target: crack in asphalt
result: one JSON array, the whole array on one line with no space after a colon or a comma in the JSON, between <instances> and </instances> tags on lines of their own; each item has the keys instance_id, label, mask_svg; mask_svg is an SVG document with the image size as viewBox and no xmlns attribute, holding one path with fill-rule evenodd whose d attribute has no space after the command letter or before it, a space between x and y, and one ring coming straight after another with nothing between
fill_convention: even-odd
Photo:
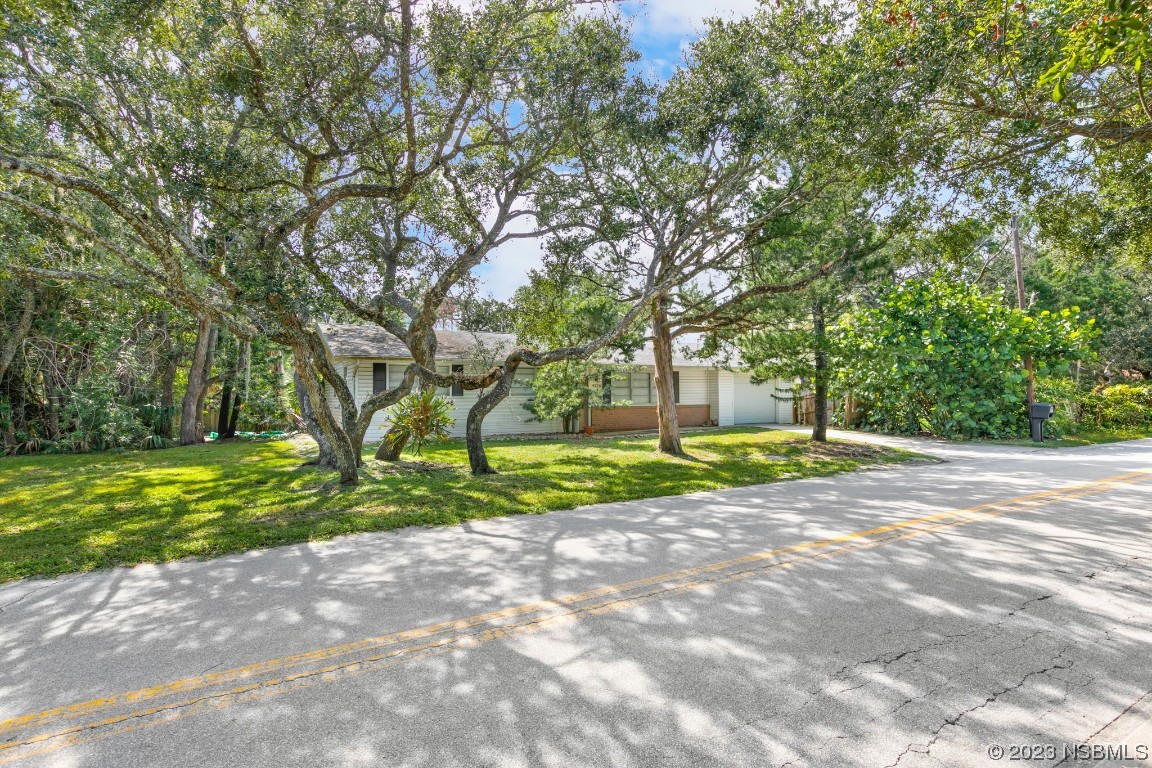
<instances>
[{"instance_id":1,"label":"crack in asphalt","mask_svg":"<svg viewBox=\"0 0 1152 768\"><path fill-rule=\"evenodd\" d=\"M924 747L915 751L926 756L930 756L932 748L939 739L941 734L946 728L956 725L967 716L996 702L1001 697L1026 685L1032 678L1042 675L1046 675L1058 669L1070 669L1076 663L1072 660L1062 664L1059 661L1071 646L1065 646L1055 657L1050 665L1042 669L1032 671L1026 674L1016 683L994 692L978 705L965 710L950 718L945 719L943 723L931 732L931 737L926 743L922 744L915 742L909 744L901 753L893 763L889 764L886 768L896 768L909 753L916 747Z\"/></svg>"},{"instance_id":2,"label":"crack in asphalt","mask_svg":"<svg viewBox=\"0 0 1152 768\"><path fill-rule=\"evenodd\" d=\"M1015 609L1005 616L1004 621L1028 609L1029 606L1055 597L1059 593L1053 593L1049 594L1041 595L1027 600Z\"/></svg>"},{"instance_id":3,"label":"crack in asphalt","mask_svg":"<svg viewBox=\"0 0 1152 768\"><path fill-rule=\"evenodd\" d=\"M1050 634L1049 630L1037 630L1024 637L1020 640L1019 644L1012 647L995 651L989 654L991 656L1000 656L1017 651L1021 650L1033 639L1040 635Z\"/></svg>"},{"instance_id":4,"label":"crack in asphalt","mask_svg":"<svg viewBox=\"0 0 1152 768\"><path fill-rule=\"evenodd\" d=\"M948 645L958 640L979 634L985 630L991 629L998 632L1008 620L1028 610L1031 606L1058 596L1060 592L1056 592L1027 599L1000 619L969 631L942 635L939 639L919 646L898 651L887 651L872 658L845 665L832 676L833 680L845 679L856 675L855 671L861 667L877 664L883 668L879 671L886 672L890 666L904 659L928 650ZM1039 630L1025 638L1021 646L1000 651L995 655L1017 650L1038 634L1044 633L1044 630Z\"/></svg>"},{"instance_id":5,"label":"crack in asphalt","mask_svg":"<svg viewBox=\"0 0 1152 768\"><path fill-rule=\"evenodd\" d=\"M1147 700L1152 699L1152 690L1150 690L1132 703L1122 711L1095 731L1090 736L1083 740L1085 744L1090 743L1105 730L1114 724L1140 704ZM1058 763L1054 764L1053 768L1055 768L1066 763L1071 756L1067 755Z\"/></svg>"},{"instance_id":6,"label":"crack in asphalt","mask_svg":"<svg viewBox=\"0 0 1152 768\"><path fill-rule=\"evenodd\" d=\"M858 662L846 664L830 677L809 674L795 686L791 706L748 718L705 740L722 741L745 729L821 707L843 704L836 699L851 692L873 687L850 701L893 707L861 724L859 718L832 737L792 746L799 754L780 766L814 761L820 765L825 749L840 752L852 748L833 744L866 736L871 724L888 719L895 725L917 724L913 738L887 768L896 768L913 752L936 762L954 734L944 735L948 728L1044 675L1054 683L1039 683L1020 696L1037 710L1047 705L1040 721L1066 707L1071 691L1090 686L1091 658L1070 657L1088 642L1111 649L1125 644L1124 629L1140 637L1149 630L1148 624L1130 623L1145 614L1127 612L1141 603L1120 592L1150 597L1124 582L1145 578L1147 557L1120 552L1108 554L1127 558L1082 574L1061 570L1055 584L1018 584L1011 595L1002 590L979 609L967 610L948 616L931 612L929 621L906 621L858 637L872 646L887 644L890 649ZM500 631L513 638L563 616L594 615L605 607L629 603L638 605L685 591L687 585L673 581L655 588L648 586L569 613L543 613L521 623L485 625L481 630L444 639L428 646L406 649L400 654L433 655L488 631ZM260 682L248 689L211 693L144 713L127 714L119 723L188 708L212 706L206 702L234 696L240 698L325 674L339 675L346 670L373 666L375 659L357 659L323 670L314 670L302 675ZM1082 598L1090 598L1096 613L1092 621L1077 626L1081 642L1057 648L1060 612ZM1035 645L1030 660L999 659L982 682L958 661L972 650L986 658L1008 656ZM712 574L700 584L723 584L760 572L760 565ZM1089 737L1097 736L1152 695L1151 690ZM844 660L853 644L824 657L823 669ZM1076 554L1081 569L1087 569L1110 557ZM0 613L51 586L43 584L0 608ZM930 703L891 720L908 706L935 697ZM1056 591L1031 597L1011 608L1024 595L1047 587ZM982 702L948 717L950 711L984 697ZM1047 610L1035 612L1035 606L1061 596ZM988 689L1019 677L1015 683L986 695ZM222 665L222 661L201 672L201 676ZM956 690L939 695L957 681ZM981 648L995 642L998 651Z\"/></svg>"},{"instance_id":7,"label":"crack in asphalt","mask_svg":"<svg viewBox=\"0 0 1152 768\"><path fill-rule=\"evenodd\" d=\"M15 600L0 607L0 613L2 613L25 600L32 595L39 592L54 586L53 584L46 584L29 590Z\"/></svg>"},{"instance_id":8,"label":"crack in asphalt","mask_svg":"<svg viewBox=\"0 0 1152 768\"><path fill-rule=\"evenodd\" d=\"M905 649L901 651L887 651L872 658L846 665L837 672L831 676L831 680L845 680L856 675L855 671L861 667L873 665L880 665L885 673L890 666L908 657L913 656L927 650L947 645L959 638L963 638L975 634L980 630L974 630L970 632L943 635L941 639L930 642L917 647Z\"/></svg>"},{"instance_id":9,"label":"crack in asphalt","mask_svg":"<svg viewBox=\"0 0 1152 768\"><path fill-rule=\"evenodd\" d=\"M707 741L721 741L746 728L768 723L786 714L798 714L854 691L883 683L878 674L898 681L903 674L892 675L892 668L901 662L917 666L927 664L932 657L920 658L921 654L965 641L985 643L1005 635L1015 634L1024 627L1013 627L1012 620L1037 620L1028 614L1039 605L1060 597L1084 583L1085 577L1066 572L1064 576L1069 579L1064 588L1027 598L996 620L986 620L968 631L939 634L903 649L891 649L867 659L844 665L816 689L807 691L807 698L797 706L746 719ZM1059 684L1060 698L1046 706L1038 721L1064 710L1073 691L1093 685L1094 679L1072 673L1077 661L1066 657L1074 646L1066 645L1057 652L1047 666L1029 671L1012 684L986 695L980 703L945 719L929 733L926 742L910 742L887 768L897 768L912 752L928 756L950 726L955 726L972 714L995 703L1004 696L1023 687L1036 677L1046 676ZM870 718L860 730L853 728L825 739L812 753L821 756L834 742L860 737L868 732L868 726L890 719L915 702L932 699L952 684L952 678L919 688L920 692L908 695L885 712ZM1053 630L1044 619L1041 627L1019 636L1011 646L991 652L989 656L1002 656L1020 651L1053 636ZM1140 565L1146 557L1132 556L1123 561L1097 568L1089 581L1101 586L1106 574L1114 575ZM1116 633L1132 626L1131 622L1143 614L1127 612L1116 624L1097 631L1098 644L1110 644L1116 641ZM876 636L900 638L923 633L932 625L918 622L914 627L887 628ZM811 761L801 754L781 764L782 768ZM1140 699L1099 730L1098 734L1145 699ZM837 687L836 683L848 683L848 687ZM1115 600L1106 600L1102 605L1110 605Z\"/></svg>"}]
</instances>

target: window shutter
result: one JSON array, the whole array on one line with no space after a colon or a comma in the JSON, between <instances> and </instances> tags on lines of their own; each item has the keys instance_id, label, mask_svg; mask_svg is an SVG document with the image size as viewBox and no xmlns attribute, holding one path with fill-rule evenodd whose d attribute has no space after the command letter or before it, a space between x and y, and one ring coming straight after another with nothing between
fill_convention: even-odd
<instances>
[{"instance_id":1,"label":"window shutter","mask_svg":"<svg viewBox=\"0 0 1152 768\"><path fill-rule=\"evenodd\" d=\"M674 402L679 403L681 398L680 393L680 375L678 371L674 371L673 374Z\"/></svg>"},{"instance_id":2,"label":"window shutter","mask_svg":"<svg viewBox=\"0 0 1152 768\"><path fill-rule=\"evenodd\" d=\"M462 397L464 393L463 385L457 383L452 385L451 390L452 397ZM451 366L452 373L464 373L464 364L455 364Z\"/></svg>"}]
</instances>

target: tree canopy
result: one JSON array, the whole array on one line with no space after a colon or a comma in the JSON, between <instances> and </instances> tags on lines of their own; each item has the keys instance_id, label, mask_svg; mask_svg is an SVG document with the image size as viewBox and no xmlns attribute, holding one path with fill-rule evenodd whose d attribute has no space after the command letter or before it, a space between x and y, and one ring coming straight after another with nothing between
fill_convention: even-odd
<instances>
[{"instance_id":1,"label":"tree canopy","mask_svg":"<svg viewBox=\"0 0 1152 768\"><path fill-rule=\"evenodd\" d=\"M1125 0L1001 4L960 0L868 0L854 5L778 0L739 20L710 20L667 79L641 72L627 22L613 10L579 0L495 0L480 4L315 0L238 5L209 0L93 0L62 6L49 0L18 0L0 21L0 266L4 276L0 390L24 398L20 413L66 414L64 400L103 386L109 408L176 407L173 387L182 387L177 441L202 441L207 402L218 397L218 431L231 434L244 407L278 409L289 364L299 419L320 445L320 461L354 484L370 420L414 391L453 386L480 393L466 420L472 471L492 472L483 449L483 420L508 394L521 366L538 368L536 416L572 416L590 398L596 358L652 344L662 451L680 453L672 367L673 344L702 334L706 354L736 344L761 376L791 366L823 394L832 383L829 333L845 313L855 318L844 333L873 353L841 372L880 400L904 401L880 375L896 366L908 383L927 365L941 389L932 406L874 416L874 424L903 429L913 422L965 434L1004 434L1017 415L1008 396L1018 354L1028 351L1052 371L1087 357L1090 333L1070 308L1081 304L1102 328L1100 377L1149 370L1146 327L1152 230L1152 186L1147 183L1152 124L1144 70L1150 44L1148 4ZM332 361L317 323L333 318L377 325L402 341L414 362L387 388L359 398ZM56 314L71 305L98 330L91 347L134 366L113 337L125 335L164 363L100 382L83 364L54 383L41 383L58 366L28 349L48 332L70 340L77 331ZM1008 213L1028 212L1035 241L1026 276L1037 301L1022 311L997 304L1005 272L992 236ZM439 369L436 327L448 317L467 328L517 332L519 345L464 371ZM543 263L509 302L483 297L482 267L523 239L540 243ZM921 342L991 364L986 396L956 399L962 380L932 366ZM925 319L932 312L954 315L980 342L964 345ZM378 458L395 459L405 444L397 433L382 443ZM1033 330L1041 327L1063 342L1045 352ZM959 269L960 288L941 276L940 266ZM267 385L251 394L252 366ZM781 354L799 335L801 354Z\"/></svg>"}]
</instances>

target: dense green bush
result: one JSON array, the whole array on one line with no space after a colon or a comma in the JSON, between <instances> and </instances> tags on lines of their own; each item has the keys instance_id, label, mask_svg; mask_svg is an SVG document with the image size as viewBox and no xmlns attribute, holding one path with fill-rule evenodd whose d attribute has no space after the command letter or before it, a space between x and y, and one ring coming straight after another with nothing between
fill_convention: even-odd
<instances>
[{"instance_id":1,"label":"dense green bush","mask_svg":"<svg viewBox=\"0 0 1152 768\"><path fill-rule=\"evenodd\" d=\"M118 383L114 376L101 372L88 374L75 385L64 400L60 415L61 437L55 442L58 450L70 452L84 452L109 448L134 446L143 440L147 429L138 417L136 409L124 403L119 396Z\"/></svg>"},{"instance_id":2,"label":"dense green bush","mask_svg":"<svg viewBox=\"0 0 1152 768\"><path fill-rule=\"evenodd\" d=\"M1082 395L1079 403L1081 419L1083 423L1102 428L1152 427L1152 384L1117 384Z\"/></svg>"},{"instance_id":3,"label":"dense green bush","mask_svg":"<svg viewBox=\"0 0 1152 768\"><path fill-rule=\"evenodd\" d=\"M840 366L840 387L854 395L863 410L863 428L894 433L924 432L954 438L1013 437L1027 434L1024 356L1031 353L1038 375L1057 376L1065 373L1073 362L1091 357L1091 342L1096 334L1092 321L1083 321L1077 308L1029 315L944 274L936 274L930 278L907 280L884 296L879 306L858 312L838 329L835 340Z\"/></svg>"},{"instance_id":4,"label":"dense green bush","mask_svg":"<svg viewBox=\"0 0 1152 768\"><path fill-rule=\"evenodd\" d=\"M1061 377L1045 377L1038 380L1036 388L1036 402L1052 403L1055 407L1055 415L1045 424L1045 435L1049 438L1057 438L1076 433L1080 430L1081 416L1081 399L1086 391L1086 384L1068 376Z\"/></svg>"}]
</instances>

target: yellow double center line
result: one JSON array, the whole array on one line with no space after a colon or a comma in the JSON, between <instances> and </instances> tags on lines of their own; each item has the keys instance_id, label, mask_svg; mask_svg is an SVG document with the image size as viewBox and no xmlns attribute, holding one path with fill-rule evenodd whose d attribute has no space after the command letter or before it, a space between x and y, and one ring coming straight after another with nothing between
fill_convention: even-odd
<instances>
[{"instance_id":1,"label":"yellow double center line","mask_svg":"<svg viewBox=\"0 0 1152 768\"><path fill-rule=\"evenodd\" d=\"M1007 500L913 519L839 536L799 544L534 603L276 659L15 717L0 723L0 764L263 698L492 641L521 635L595 615L618 611L700 589L709 585L734 581L871 548L1056 502L1102 493L1122 485L1152 480L1152 472L1136 471L1098 481L1026 495Z\"/></svg>"}]
</instances>

